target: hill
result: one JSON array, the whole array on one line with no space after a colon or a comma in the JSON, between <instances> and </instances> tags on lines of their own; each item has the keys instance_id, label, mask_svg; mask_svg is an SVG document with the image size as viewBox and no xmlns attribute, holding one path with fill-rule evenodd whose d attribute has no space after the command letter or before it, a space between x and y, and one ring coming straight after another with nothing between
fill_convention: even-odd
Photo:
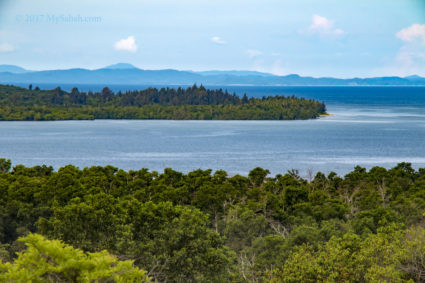
<instances>
[{"instance_id":1,"label":"hill","mask_svg":"<svg viewBox=\"0 0 425 283\"><path fill-rule=\"evenodd\" d=\"M14 65L7 65L3 64L5 65L0 65L0 73L1 73L5 72L18 74L22 73L31 72L21 67Z\"/></svg>"},{"instance_id":2,"label":"hill","mask_svg":"<svg viewBox=\"0 0 425 283\"><path fill-rule=\"evenodd\" d=\"M29 72L22 68L15 66L0 66L0 83L7 84L20 84L24 83L33 84L49 83L60 84L110 84L169 85L190 85L194 84L215 85L261 85L292 86L394 86L425 85L425 78L417 76L412 76L403 78L394 76L395 77L354 78L348 79L303 77L296 74L284 76L278 76L271 74L252 71L205 71L201 72L185 71L181 71L172 69L154 70L144 70L127 63L119 63L102 68L93 70L78 68L62 70L53 70Z\"/></svg>"}]
</instances>

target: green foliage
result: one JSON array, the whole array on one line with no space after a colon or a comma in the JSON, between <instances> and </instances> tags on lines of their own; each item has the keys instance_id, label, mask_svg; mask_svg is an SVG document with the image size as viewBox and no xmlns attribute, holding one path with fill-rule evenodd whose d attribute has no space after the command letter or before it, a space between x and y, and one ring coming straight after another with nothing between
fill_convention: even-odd
<instances>
[{"instance_id":1,"label":"green foliage","mask_svg":"<svg viewBox=\"0 0 425 283\"><path fill-rule=\"evenodd\" d=\"M160 89L150 88L144 90L113 93L110 89L105 88L99 93L83 93L74 87L69 94L59 88L44 91L28 89L4 85L0 85L0 120L76 120L99 119L162 119L185 120L280 120L313 119L326 112L326 108L324 104L317 101L301 98L280 96L257 98L245 99L221 90L207 90L202 86L198 87L195 85L186 89L179 88L175 89L165 88Z\"/></svg>"},{"instance_id":2,"label":"green foliage","mask_svg":"<svg viewBox=\"0 0 425 283\"><path fill-rule=\"evenodd\" d=\"M424 263L425 255L425 228L413 227L406 230L399 226L393 224L379 230L377 234L372 234L364 239L350 232L340 237L332 237L330 241L316 250L308 245L302 245L295 250L284 264L282 269L276 269L271 277L271 282L394 282L423 282L425 267Z\"/></svg>"},{"instance_id":3,"label":"green foliage","mask_svg":"<svg viewBox=\"0 0 425 283\"><path fill-rule=\"evenodd\" d=\"M356 282L408 281L421 282L425 273L425 233L423 228L425 207L425 169L414 170L409 163L402 163L390 170L378 166L368 171L359 166L342 178L333 173L326 176L320 172L309 181L302 179L295 170L272 177L266 169L256 167L246 176L228 176L225 171L197 170L186 174L167 168L161 174L145 169L126 171L110 166L95 166L82 169L69 165L56 171L47 166L26 167L18 164L10 170L10 162L2 158L3 171L0 175L0 258L5 262L16 262L16 252L25 251L25 245L17 239L32 233L38 233L80 249L86 255L107 251L121 260L132 260L134 265L147 271L148 275L159 282L261 282L269 280L295 282L337 281Z\"/></svg>"},{"instance_id":4,"label":"green foliage","mask_svg":"<svg viewBox=\"0 0 425 283\"><path fill-rule=\"evenodd\" d=\"M155 204L151 202L141 203L134 199L118 203L116 199L103 193L92 196L86 196L85 202L78 198L73 199L64 207L54 207L54 215L50 220L40 219L39 224L40 232L62 240L86 251L98 251L105 248L121 257L135 259L136 264L149 270L149 274L157 280L163 281L194 282L224 279L230 276L226 270L232 262L232 253L225 247L219 235L207 227L209 222L207 216L200 211L189 207L175 206L168 202Z\"/></svg>"},{"instance_id":5,"label":"green foliage","mask_svg":"<svg viewBox=\"0 0 425 283\"><path fill-rule=\"evenodd\" d=\"M133 266L133 261L118 261L116 257L110 255L105 251L85 254L83 251L76 249L57 240L50 241L37 234L29 234L27 237L19 239L27 245L27 249L20 253L13 263L0 263L0 281L3 282L150 282L146 272Z\"/></svg>"},{"instance_id":6,"label":"green foliage","mask_svg":"<svg viewBox=\"0 0 425 283\"><path fill-rule=\"evenodd\" d=\"M3 158L0 158L0 174L2 173L6 173L10 170L11 166L11 162L8 158L7 160Z\"/></svg>"}]
</instances>

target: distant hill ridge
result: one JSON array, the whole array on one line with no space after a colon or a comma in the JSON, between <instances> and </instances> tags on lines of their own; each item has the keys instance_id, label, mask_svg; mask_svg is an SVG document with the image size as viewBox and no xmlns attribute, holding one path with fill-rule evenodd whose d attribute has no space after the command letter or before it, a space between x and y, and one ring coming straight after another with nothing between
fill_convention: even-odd
<instances>
[{"instance_id":1,"label":"distant hill ridge","mask_svg":"<svg viewBox=\"0 0 425 283\"><path fill-rule=\"evenodd\" d=\"M30 71L18 66L12 65L0 65L0 83L6 84L23 83L35 84L39 83L88 84L144 84L187 85L191 85L195 83L207 85L261 85L290 86L416 86L425 86L425 78L415 75L404 77L383 77L342 79L327 77L318 78L310 77L305 77L294 74L283 76L279 76L267 73L252 71L237 70L223 71L217 70L196 72L194 71L184 71L171 69L153 70L148 70L140 69L128 63L119 63L102 68L93 70L79 68L56 70Z\"/></svg>"}]
</instances>

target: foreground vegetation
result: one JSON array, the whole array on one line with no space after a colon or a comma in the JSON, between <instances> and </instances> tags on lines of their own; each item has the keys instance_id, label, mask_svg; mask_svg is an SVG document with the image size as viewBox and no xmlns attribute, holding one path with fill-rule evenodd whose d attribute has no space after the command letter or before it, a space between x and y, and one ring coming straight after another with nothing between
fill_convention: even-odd
<instances>
[{"instance_id":1,"label":"foreground vegetation","mask_svg":"<svg viewBox=\"0 0 425 283\"><path fill-rule=\"evenodd\" d=\"M227 176L225 171L198 170L185 174L166 168L163 173L150 172L146 169L126 172L111 166L80 169L70 164L56 171L47 166L26 167L19 165L12 168L9 160L0 159L0 256L3 262L0 266L0 281L26 281L41 282L56 281L111 282L153 281L164 282L404 282L425 282L425 169L414 170L409 163L401 163L391 169L375 167L368 171L359 166L342 178L331 172L328 176L319 173L306 179L301 178L295 170L268 178L269 171L257 167L246 176Z\"/></svg>"},{"instance_id":2,"label":"foreground vegetation","mask_svg":"<svg viewBox=\"0 0 425 283\"><path fill-rule=\"evenodd\" d=\"M119 261L114 257L109 255L106 251L86 254L82 251L67 245L57 240L49 241L40 235L31 234L18 240L25 243L27 247L18 257L13 263L0 263L0 281L11 282L150 282L150 279L146 276L146 272L133 267L133 261Z\"/></svg>"},{"instance_id":3,"label":"foreground vegetation","mask_svg":"<svg viewBox=\"0 0 425 283\"><path fill-rule=\"evenodd\" d=\"M242 98L222 90L207 90L202 86L198 87L195 85L186 89L180 88L175 89L163 88L159 90L155 88L149 88L145 90L114 93L106 87L100 93L87 92L89 93L79 92L77 88L73 88L69 93L58 88L51 90L40 90L31 86L27 89L12 86L0 85L0 120L68 120L91 119L162 119L185 120L288 120L316 118L327 112L324 104L316 101L293 97L286 97L280 96L257 98L248 98L245 94Z\"/></svg>"}]
</instances>

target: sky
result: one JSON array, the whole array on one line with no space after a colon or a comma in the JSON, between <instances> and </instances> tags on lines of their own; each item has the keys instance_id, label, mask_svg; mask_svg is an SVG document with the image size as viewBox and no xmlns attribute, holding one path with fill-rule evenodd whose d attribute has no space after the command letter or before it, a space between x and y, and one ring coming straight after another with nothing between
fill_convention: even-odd
<instances>
[{"instance_id":1,"label":"sky","mask_svg":"<svg viewBox=\"0 0 425 283\"><path fill-rule=\"evenodd\" d=\"M425 0L222 0L123 0L117 1L81 0L0 0L0 64L13 64L32 70L83 68L94 69L121 62L130 63L142 69L215 70L255 70L279 75L298 74L303 76L347 78L354 77L425 75Z\"/></svg>"}]
</instances>

